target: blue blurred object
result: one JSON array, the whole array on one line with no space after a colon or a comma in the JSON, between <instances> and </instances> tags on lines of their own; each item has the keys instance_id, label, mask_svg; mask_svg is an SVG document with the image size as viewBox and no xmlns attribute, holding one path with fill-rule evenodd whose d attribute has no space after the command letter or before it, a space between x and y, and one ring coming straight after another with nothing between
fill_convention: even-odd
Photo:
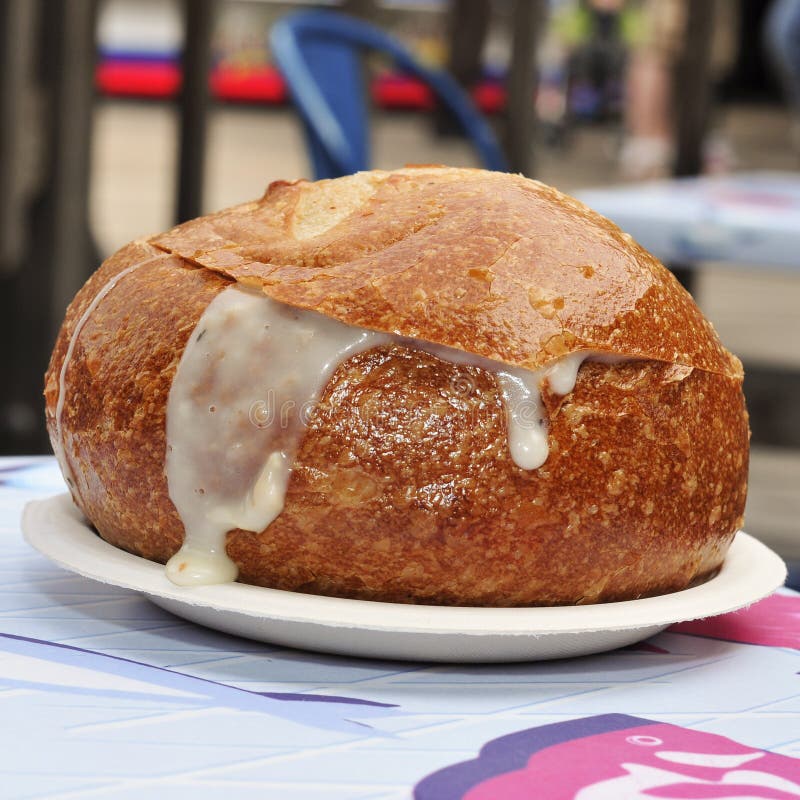
<instances>
[{"instance_id":1,"label":"blue blurred object","mask_svg":"<svg viewBox=\"0 0 800 800\"><path fill-rule=\"evenodd\" d=\"M792 561L787 561L787 577L785 585L790 588L800 592L800 560L794 560Z\"/></svg>"},{"instance_id":2,"label":"blue blurred object","mask_svg":"<svg viewBox=\"0 0 800 800\"><path fill-rule=\"evenodd\" d=\"M488 122L481 116L464 90L447 73L421 65L401 43L371 24L331 11L304 11L288 15L275 24L270 33L270 42L275 62L286 80L291 95L303 119L316 179L338 177L369 168L368 114L361 70L361 54L364 50L380 52L390 57L399 68L425 82L459 123L475 147L485 168L507 172L507 161Z\"/></svg>"}]
</instances>

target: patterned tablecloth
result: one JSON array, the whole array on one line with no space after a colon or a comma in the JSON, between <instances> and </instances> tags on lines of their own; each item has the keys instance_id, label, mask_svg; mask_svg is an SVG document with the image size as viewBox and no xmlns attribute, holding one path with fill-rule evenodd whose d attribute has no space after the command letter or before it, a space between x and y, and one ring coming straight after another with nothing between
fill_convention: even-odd
<instances>
[{"instance_id":1,"label":"patterned tablecloth","mask_svg":"<svg viewBox=\"0 0 800 800\"><path fill-rule=\"evenodd\" d=\"M800 596L784 590L741 613L673 628L641 644L601 655L566 661L508 665L470 666L370 661L296 651L243 640L195 626L166 613L132 592L101 585L62 571L26 546L18 521L25 501L65 489L52 459L2 459L0 463L0 798L13 798L231 798L280 798L468 800L691 798L800 798Z\"/></svg>"}]
</instances>

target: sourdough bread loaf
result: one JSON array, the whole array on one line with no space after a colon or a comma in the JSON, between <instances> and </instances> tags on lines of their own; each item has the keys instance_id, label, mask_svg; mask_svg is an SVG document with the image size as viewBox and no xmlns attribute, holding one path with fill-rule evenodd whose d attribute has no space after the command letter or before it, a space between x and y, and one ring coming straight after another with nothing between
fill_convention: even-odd
<instances>
[{"instance_id":1,"label":"sourdough bread loaf","mask_svg":"<svg viewBox=\"0 0 800 800\"><path fill-rule=\"evenodd\" d=\"M45 395L48 430L76 503L106 541L145 558L166 563L182 546L186 526L171 495L167 471L168 400L182 358L208 307L223 291L246 291L268 301L384 336L333 366L288 450L278 430L274 440L290 460L279 513L261 530L230 529L222 543L241 581L287 590L392 602L499 606L573 604L628 599L679 590L714 573L741 523L745 500L749 436L740 362L726 350L691 298L662 265L613 224L557 190L523 177L479 170L421 167L316 182L274 182L261 200L195 220L123 248L103 264L70 304L47 371ZM541 409L548 453L540 467L524 468L511 456L508 396L493 366L541 375ZM571 391L554 388L552 365L578 355L583 360ZM225 452L201 459L223 472ZM268 453L253 442L249 459L260 463Z\"/></svg>"}]
</instances>

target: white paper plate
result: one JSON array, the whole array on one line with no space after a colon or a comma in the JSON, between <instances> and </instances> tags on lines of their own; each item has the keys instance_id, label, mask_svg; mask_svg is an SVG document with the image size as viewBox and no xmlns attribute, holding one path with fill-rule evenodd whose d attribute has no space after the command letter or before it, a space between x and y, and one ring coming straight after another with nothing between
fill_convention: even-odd
<instances>
[{"instance_id":1,"label":"white paper plate","mask_svg":"<svg viewBox=\"0 0 800 800\"><path fill-rule=\"evenodd\" d=\"M186 588L175 586L166 577L162 566L127 553L106 543L92 530L66 494L27 504L21 521L25 537L33 547L60 566L94 580L140 592L156 604L181 617L215 629L254 639L288 646L351 655L394 659L464 662L497 662L561 658L605 651L642 640L677 622L716 615L740 608L767 596L784 583L787 571L781 559L768 548L743 532L738 533L719 574L703 585L659 597L596 605L548 608L477 608L409 605L330 598L237 584Z\"/></svg>"}]
</instances>

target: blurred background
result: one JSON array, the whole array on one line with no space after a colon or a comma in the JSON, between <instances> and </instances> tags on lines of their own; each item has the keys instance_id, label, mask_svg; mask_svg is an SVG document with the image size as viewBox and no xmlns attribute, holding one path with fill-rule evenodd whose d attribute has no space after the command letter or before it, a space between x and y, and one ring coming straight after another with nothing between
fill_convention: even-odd
<instances>
[{"instance_id":1,"label":"blurred background","mask_svg":"<svg viewBox=\"0 0 800 800\"><path fill-rule=\"evenodd\" d=\"M747 528L793 561L800 555L800 0L355 0L315 4L241 0L0 0L0 320L6 369L0 387L0 453L14 454L50 452L43 425L42 375L66 305L99 261L133 238L164 230L178 221L261 195L270 180L345 174L359 168L392 168L408 163L503 166L576 194L619 223L672 267L748 370L746 389L754 436Z\"/></svg>"}]
</instances>

